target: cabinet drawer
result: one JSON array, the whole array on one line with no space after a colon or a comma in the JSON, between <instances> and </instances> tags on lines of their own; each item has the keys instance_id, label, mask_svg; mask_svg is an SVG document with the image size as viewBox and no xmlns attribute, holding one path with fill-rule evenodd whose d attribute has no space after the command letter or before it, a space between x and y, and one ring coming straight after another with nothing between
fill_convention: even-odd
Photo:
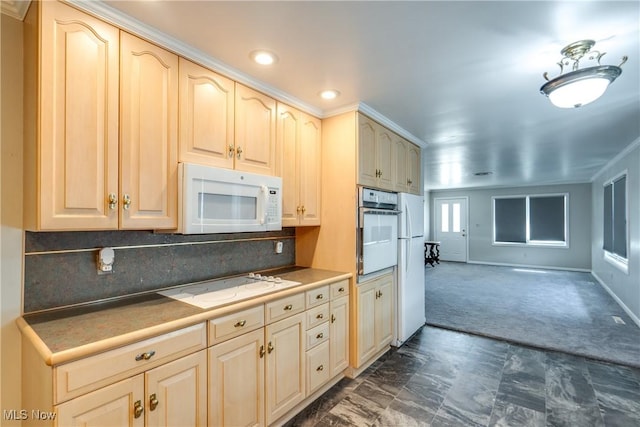
<instances>
[{"instance_id":1,"label":"cabinet drawer","mask_svg":"<svg viewBox=\"0 0 640 427\"><path fill-rule=\"evenodd\" d=\"M329 342L325 342L320 345L306 352L306 364L307 368L306 379L308 394L311 394L327 382L330 378L330 368L329 364L330 360Z\"/></svg>"},{"instance_id":2,"label":"cabinet drawer","mask_svg":"<svg viewBox=\"0 0 640 427\"><path fill-rule=\"evenodd\" d=\"M329 285L323 286L306 292L306 300L307 308L313 307L324 303L329 301Z\"/></svg>"},{"instance_id":3,"label":"cabinet drawer","mask_svg":"<svg viewBox=\"0 0 640 427\"><path fill-rule=\"evenodd\" d=\"M302 292L298 294L292 295L266 304L266 323L268 324L276 321L304 311L305 307L305 296Z\"/></svg>"},{"instance_id":4,"label":"cabinet drawer","mask_svg":"<svg viewBox=\"0 0 640 427\"><path fill-rule=\"evenodd\" d=\"M64 401L141 372L206 347L206 326L204 322L196 325L105 352L99 354L54 367L55 389L54 404Z\"/></svg>"},{"instance_id":5,"label":"cabinet drawer","mask_svg":"<svg viewBox=\"0 0 640 427\"><path fill-rule=\"evenodd\" d=\"M323 342L327 341L329 338L329 322L326 322L307 331L306 349L310 349Z\"/></svg>"},{"instance_id":6,"label":"cabinet drawer","mask_svg":"<svg viewBox=\"0 0 640 427\"><path fill-rule=\"evenodd\" d=\"M307 329L312 328L322 323L327 321L329 318L329 304L325 304L312 308L306 311L307 317Z\"/></svg>"},{"instance_id":7,"label":"cabinet drawer","mask_svg":"<svg viewBox=\"0 0 640 427\"><path fill-rule=\"evenodd\" d=\"M330 285L330 292L331 298L332 300L341 296L349 294L349 281L346 279L341 281L334 283Z\"/></svg>"},{"instance_id":8,"label":"cabinet drawer","mask_svg":"<svg viewBox=\"0 0 640 427\"><path fill-rule=\"evenodd\" d=\"M264 306L260 305L255 307L237 312L226 316L210 320L209 323L209 345L221 342L244 333L249 332L264 326L265 321L264 314Z\"/></svg>"}]
</instances>

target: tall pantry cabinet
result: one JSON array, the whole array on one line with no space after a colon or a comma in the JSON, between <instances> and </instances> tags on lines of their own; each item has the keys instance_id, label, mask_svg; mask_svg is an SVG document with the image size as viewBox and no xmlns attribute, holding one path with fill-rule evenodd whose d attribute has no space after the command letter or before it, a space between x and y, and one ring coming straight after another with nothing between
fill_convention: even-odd
<instances>
[{"instance_id":1,"label":"tall pantry cabinet","mask_svg":"<svg viewBox=\"0 0 640 427\"><path fill-rule=\"evenodd\" d=\"M33 2L25 19L25 218L25 228L32 230L70 230L175 228L177 222L177 56L120 30L60 2Z\"/></svg>"}]
</instances>

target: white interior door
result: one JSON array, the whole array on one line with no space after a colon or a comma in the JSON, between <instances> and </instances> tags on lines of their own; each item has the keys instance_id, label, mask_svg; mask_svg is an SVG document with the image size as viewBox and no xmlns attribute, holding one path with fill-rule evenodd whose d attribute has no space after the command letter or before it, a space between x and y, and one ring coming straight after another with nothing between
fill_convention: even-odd
<instances>
[{"instance_id":1,"label":"white interior door","mask_svg":"<svg viewBox=\"0 0 640 427\"><path fill-rule=\"evenodd\" d=\"M468 234L467 213L467 198L452 198L450 199L435 199L435 239L440 242L440 260L448 261L467 262L467 238Z\"/></svg>"}]
</instances>

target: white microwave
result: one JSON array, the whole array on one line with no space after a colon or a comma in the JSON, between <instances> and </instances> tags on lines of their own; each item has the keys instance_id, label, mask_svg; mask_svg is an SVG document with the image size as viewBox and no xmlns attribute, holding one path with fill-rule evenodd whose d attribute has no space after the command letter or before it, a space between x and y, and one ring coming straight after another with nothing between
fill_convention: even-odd
<instances>
[{"instance_id":1,"label":"white microwave","mask_svg":"<svg viewBox=\"0 0 640 427\"><path fill-rule=\"evenodd\" d=\"M282 229L282 181L280 177L268 176L232 170L187 163L179 163L179 173L181 180L181 233L187 234L224 233L270 231Z\"/></svg>"}]
</instances>

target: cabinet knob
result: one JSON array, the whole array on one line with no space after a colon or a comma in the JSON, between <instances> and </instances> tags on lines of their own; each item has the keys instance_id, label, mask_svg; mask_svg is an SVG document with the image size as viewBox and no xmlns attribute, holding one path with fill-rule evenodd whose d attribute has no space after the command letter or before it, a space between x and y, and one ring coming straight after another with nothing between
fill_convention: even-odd
<instances>
[{"instance_id":1,"label":"cabinet knob","mask_svg":"<svg viewBox=\"0 0 640 427\"><path fill-rule=\"evenodd\" d=\"M274 347L271 342L268 343L267 352L270 354L274 349Z\"/></svg>"},{"instance_id":2,"label":"cabinet knob","mask_svg":"<svg viewBox=\"0 0 640 427\"><path fill-rule=\"evenodd\" d=\"M246 320L242 320L240 321L236 323L235 323L234 327L244 327L246 324Z\"/></svg>"},{"instance_id":3,"label":"cabinet knob","mask_svg":"<svg viewBox=\"0 0 640 427\"><path fill-rule=\"evenodd\" d=\"M237 159L240 159L241 157L241 155L243 151L241 147L239 146L236 150L237 155Z\"/></svg>"},{"instance_id":4,"label":"cabinet knob","mask_svg":"<svg viewBox=\"0 0 640 427\"><path fill-rule=\"evenodd\" d=\"M265 353L264 345L261 345L259 351L259 357L262 358L264 357Z\"/></svg>"},{"instance_id":5,"label":"cabinet knob","mask_svg":"<svg viewBox=\"0 0 640 427\"><path fill-rule=\"evenodd\" d=\"M306 211L306 207L304 205L301 207L301 211L303 215Z\"/></svg>"},{"instance_id":6,"label":"cabinet knob","mask_svg":"<svg viewBox=\"0 0 640 427\"><path fill-rule=\"evenodd\" d=\"M128 210L130 207L132 202L130 196L127 194L126 193L123 197L123 206L124 210Z\"/></svg>"},{"instance_id":7,"label":"cabinet knob","mask_svg":"<svg viewBox=\"0 0 640 427\"><path fill-rule=\"evenodd\" d=\"M325 335L321 332L317 334L316 337L318 339L322 339L324 336Z\"/></svg>"},{"instance_id":8,"label":"cabinet knob","mask_svg":"<svg viewBox=\"0 0 640 427\"><path fill-rule=\"evenodd\" d=\"M334 323L336 320L335 314L334 316L332 313L331 318L331 323Z\"/></svg>"},{"instance_id":9,"label":"cabinet knob","mask_svg":"<svg viewBox=\"0 0 640 427\"><path fill-rule=\"evenodd\" d=\"M322 300L324 298L323 294L318 294L316 297L317 300Z\"/></svg>"},{"instance_id":10,"label":"cabinet knob","mask_svg":"<svg viewBox=\"0 0 640 427\"><path fill-rule=\"evenodd\" d=\"M411 179L407 179L407 183L408 185L412 185L412 180Z\"/></svg>"},{"instance_id":11,"label":"cabinet knob","mask_svg":"<svg viewBox=\"0 0 640 427\"><path fill-rule=\"evenodd\" d=\"M301 206L297 206L296 210L298 214L300 214L302 210Z\"/></svg>"},{"instance_id":12,"label":"cabinet knob","mask_svg":"<svg viewBox=\"0 0 640 427\"><path fill-rule=\"evenodd\" d=\"M116 209L118 201L117 196L115 193L109 193L108 198L108 206L110 210L112 210Z\"/></svg>"},{"instance_id":13,"label":"cabinet knob","mask_svg":"<svg viewBox=\"0 0 640 427\"><path fill-rule=\"evenodd\" d=\"M290 304L286 305L283 309L284 311L288 311L292 310L293 307L292 304Z\"/></svg>"},{"instance_id":14,"label":"cabinet knob","mask_svg":"<svg viewBox=\"0 0 640 427\"><path fill-rule=\"evenodd\" d=\"M228 157L231 158L233 157L234 153L235 150L233 145L229 145L228 150Z\"/></svg>"},{"instance_id":15,"label":"cabinet knob","mask_svg":"<svg viewBox=\"0 0 640 427\"><path fill-rule=\"evenodd\" d=\"M134 418L138 418L142 415L144 411L144 407L142 406L142 402L139 400L137 400L134 404Z\"/></svg>"},{"instance_id":16,"label":"cabinet knob","mask_svg":"<svg viewBox=\"0 0 640 427\"><path fill-rule=\"evenodd\" d=\"M317 314L316 319L323 319L323 314L321 313L319 314Z\"/></svg>"},{"instance_id":17,"label":"cabinet knob","mask_svg":"<svg viewBox=\"0 0 640 427\"><path fill-rule=\"evenodd\" d=\"M316 368L316 369L318 372L323 371L324 368L323 365L321 365Z\"/></svg>"},{"instance_id":18,"label":"cabinet knob","mask_svg":"<svg viewBox=\"0 0 640 427\"><path fill-rule=\"evenodd\" d=\"M343 293L345 290L345 288L344 287L340 287L338 290L339 293Z\"/></svg>"},{"instance_id":19,"label":"cabinet knob","mask_svg":"<svg viewBox=\"0 0 640 427\"><path fill-rule=\"evenodd\" d=\"M155 393L149 396L149 407L151 411L155 410L157 407L159 403L159 402Z\"/></svg>"}]
</instances>

